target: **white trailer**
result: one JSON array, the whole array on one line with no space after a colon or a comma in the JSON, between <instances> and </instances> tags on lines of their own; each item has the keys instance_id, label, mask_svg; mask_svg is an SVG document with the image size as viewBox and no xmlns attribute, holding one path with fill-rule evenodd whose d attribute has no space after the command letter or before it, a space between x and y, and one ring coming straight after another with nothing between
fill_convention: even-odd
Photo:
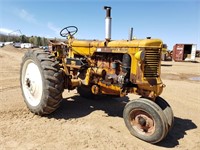
<instances>
[{"instance_id":1,"label":"white trailer","mask_svg":"<svg viewBox=\"0 0 200 150\"><path fill-rule=\"evenodd\" d=\"M21 48L32 48L33 46L33 44L29 43L21 43Z\"/></svg>"}]
</instances>

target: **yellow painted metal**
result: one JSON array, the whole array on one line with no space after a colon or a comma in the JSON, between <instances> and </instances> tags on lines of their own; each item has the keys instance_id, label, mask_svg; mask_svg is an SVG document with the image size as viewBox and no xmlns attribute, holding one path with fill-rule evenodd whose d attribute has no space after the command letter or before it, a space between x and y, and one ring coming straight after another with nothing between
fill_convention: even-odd
<instances>
[{"instance_id":1,"label":"yellow painted metal","mask_svg":"<svg viewBox=\"0 0 200 150\"><path fill-rule=\"evenodd\" d=\"M106 70L102 68L93 67L92 70L93 73L99 76L104 77L106 74Z\"/></svg>"},{"instance_id":2,"label":"yellow painted metal","mask_svg":"<svg viewBox=\"0 0 200 150\"><path fill-rule=\"evenodd\" d=\"M91 68L88 68L86 74L86 76L83 83L85 85L89 85L89 83L91 76Z\"/></svg>"},{"instance_id":3,"label":"yellow painted metal","mask_svg":"<svg viewBox=\"0 0 200 150\"><path fill-rule=\"evenodd\" d=\"M70 86L75 87L81 86L81 80L79 79L71 79L71 83L72 85Z\"/></svg>"},{"instance_id":4,"label":"yellow painted metal","mask_svg":"<svg viewBox=\"0 0 200 150\"><path fill-rule=\"evenodd\" d=\"M141 55L142 51L137 51L139 52L135 53L135 58L140 61L141 61Z\"/></svg>"},{"instance_id":5,"label":"yellow painted metal","mask_svg":"<svg viewBox=\"0 0 200 150\"><path fill-rule=\"evenodd\" d=\"M146 47L153 48L161 48L162 46L162 41L158 39L146 39L142 40L134 40L130 41L124 40L120 40L108 42L106 48L128 48L128 53L136 53L136 51L133 51L133 48L142 48ZM69 42L70 47L72 47L72 52L75 54L77 54L85 56L89 56L93 55L93 54L97 49L98 48L104 48L105 46L105 41L99 41L95 40L91 41L78 40L74 40ZM73 56L70 52L70 57L74 57ZM127 51L121 52L118 53L124 53Z\"/></svg>"},{"instance_id":6,"label":"yellow painted metal","mask_svg":"<svg viewBox=\"0 0 200 150\"><path fill-rule=\"evenodd\" d=\"M162 46L163 44L161 40L157 39L148 39L138 40L140 39L128 41L127 40L111 41L110 42L94 40L90 41L79 40L73 39L68 39L68 43L69 51L68 57L73 58L75 54L76 55L80 55L88 57L88 56L92 56L95 52L100 52L106 49L107 51L104 52L117 53L127 53L130 55L131 59L131 69L130 73L132 77L132 81L131 82L135 83L139 86L129 91L140 95L154 98L159 95L160 95L163 89L163 85L161 80L159 76L155 78L146 78L142 72L141 74L141 70L144 70L144 63L140 58L142 51L146 49L146 48L151 49L153 49L162 50ZM100 87L101 91L102 94L115 95L124 95L126 94L122 93L121 88L117 86L110 84L112 85L107 85L99 81L99 82L95 83ZM96 70L96 72L93 71L92 68L88 68L85 77L85 79L81 81L85 85L89 85L92 74L97 73L98 75L102 75L102 70L100 71ZM155 80L156 84L152 85L150 84L151 80ZM160 74L160 67L159 65L158 70L159 74Z\"/></svg>"},{"instance_id":7,"label":"yellow painted metal","mask_svg":"<svg viewBox=\"0 0 200 150\"><path fill-rule=\"evenodd\" d=\"M101 88L101 93L103 94L114 95L118 95L119 97L121 89L121 88L117 86L110 84L112 85L107 85L101 82L98 82L98 84Z\"/></svg>"},{"instance_id":8,"label":"yellow painted metal","mask_svg":"<svg viewBox=\"0 0 200 150\"><path fill-rule=\"evenodd\" d=\"M163 44L162 50L162 54L166 54L167 52L167 44Z\"/></svg>"},{"instance_id":9,"label":"yellow painted metal","mask_svg":"<svg viewBox=\"0 0 200 150\"><path fill-rule=\"evenodd\" d=\"M66 75L69 75L70 74L68 69L67 68L66 63L66 59L64 58L62 58L63 65L64 69L63 69Z\"/></svg>"},{"instance_id":10,"label":"yellow painted metal","mask_svg":"<svg viewBox=\"0 0 200 150\"><path fill-rule=\"evenodd\" d=\"M162 54L166 54L167 52L167 48L162 48Z\"/></svg>"},{"instance_id":11,"label":"yellow painted metal","mask_svg":"<svg viewBox=\"0 0 200 150\"><path fill-rule=\"evenodd\" d=\"M99 94L100 90L98 85L93 85L91 88L91 92L96 95Z\"/></svg>"}]
</instances>

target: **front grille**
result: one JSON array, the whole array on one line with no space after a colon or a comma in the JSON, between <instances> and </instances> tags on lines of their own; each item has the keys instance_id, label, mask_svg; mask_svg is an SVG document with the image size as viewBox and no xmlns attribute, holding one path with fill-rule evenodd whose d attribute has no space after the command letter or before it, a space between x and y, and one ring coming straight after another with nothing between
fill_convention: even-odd
<instances>
[{"instance_id":1,"label":"front grille","mask_svg":"<svg viewBox=\"0 0 200 150\"><path fill-rule=\"evenodd\" d=\"M159 71L158 73L159 69L160 55L160 49L145 49L145 58L144 63L145 61L144 66L144 77L158 77L159 75Z\"/></svg>"}]
</instances>

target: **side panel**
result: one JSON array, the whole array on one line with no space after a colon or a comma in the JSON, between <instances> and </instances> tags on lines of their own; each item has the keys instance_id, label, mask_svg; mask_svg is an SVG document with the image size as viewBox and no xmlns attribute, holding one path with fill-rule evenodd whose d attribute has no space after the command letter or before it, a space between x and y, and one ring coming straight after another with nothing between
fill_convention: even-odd
<instances>
[{"instance_id":1,"label":"side panel","mask_svg":"<svg viewBox=\"0 0 200 150\"><path fill-rule=\"evenodd\" d=\"M196 43L195 45L194 43L192 46L191 56L191 60L195 60L196 53L197 47Z\"/></svg>"},{"instance_id":2,"label":"side panel","mask_svg":"<svg viewBox=\"0 0 200 150\"><path fill-rule=\"evenodd\" d=\"M173 57L174 61L183 61L184 47L184 45L182 44L176 44L175 46L174 44L173 51Z\"/></svg>"}]
</instances>

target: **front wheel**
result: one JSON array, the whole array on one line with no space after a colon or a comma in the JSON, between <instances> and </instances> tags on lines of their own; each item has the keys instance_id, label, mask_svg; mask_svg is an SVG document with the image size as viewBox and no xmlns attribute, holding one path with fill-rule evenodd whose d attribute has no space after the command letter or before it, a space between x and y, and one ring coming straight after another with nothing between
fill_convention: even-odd
<instances>
[{"instance_id":1,"label":"front wheel","mask_svg":"<svg viewBox=\"0 0 200 150\"><path fill-rule=\"evenodd\" d=\"M25 55L22 60L21 68L20 73L20 81L23 97L24 95L24 100L27 106L30 110L32 112L39 115L49 114L56 110L59 106L60 103L62 99L62 93L64 89L63 82L63 76L62 71L60 68L59 64L51 54L44 52L40 50L29 50L29 51L25 53Z\"/></svg>"},{"instance_id":2,"label":"front wheel","mask_svg":"<svg viewBox=\"0 0 200 150\"><path fill-rule=\"evenodd\" d=\"M131 101L126 105L123 113L123 117L126 125L131 134L137 137L138 138L150 143L156 143L162 140L166 135L168 131L167 124L167 120L161 108L154 102L150 100L142 98L139 99Z\"/></svg>"},{"instance_id":3,"label":"front wheel","mask_svg":"<svg viewBox=\"0 0 200 150\"><path fill-rule=\"evenodd\" d=\"M174 122L174 116L171 106L167 103L168 102L163 99L164 98L158 97L156 97L155 103L160 106L160 107L163 111L164 115L166 116L169 130L170 131L173 126Z\"/></svg>"}]
</instances>

